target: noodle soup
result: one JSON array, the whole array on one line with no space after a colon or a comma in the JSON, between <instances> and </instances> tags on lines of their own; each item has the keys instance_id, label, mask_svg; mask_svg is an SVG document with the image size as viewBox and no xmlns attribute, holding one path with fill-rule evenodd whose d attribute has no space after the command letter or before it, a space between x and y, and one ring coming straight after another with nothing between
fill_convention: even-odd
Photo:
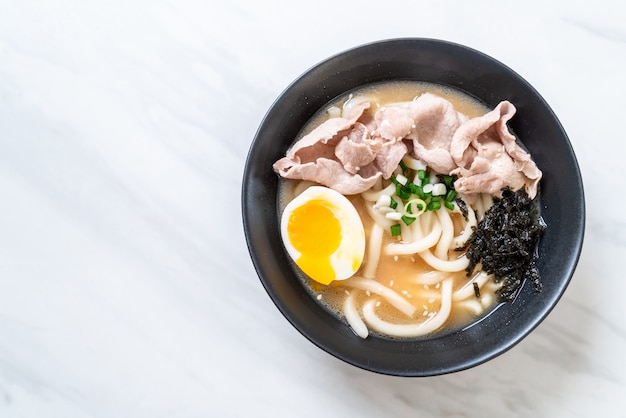
<instances>
[{"instance_id":1,"label":"noodle soup","mask_svg":"<svg viewBox=\"0 0 626 418\"><path fill-rule=\"evenodd\" d=\"M346 195L360 216L365 234L365 250L362 263L354 275L346 280L336 280L324 285L312 279L293 264L303 285L324 308L349 324L356 334L364 338L371 334L392 338L416 338L449 331L468 326L494 309L499 301L496 293L502 283L493 280L493 275L478 268L467 271L471 261L464 255L467 241L494 202L492 193L478 193L464 195L454 190L454 177L428 166L408 152L389 178L380 177L365 191ZM325 121L350 112L352 108L366 101L370 104L359 119L366 125L377 117L376 113L387 106L411 101L424 94L434 95L450 103L463 121L481 116L490 111L483 104L464 94L438 85L411 81L395 81L366 86L335 100L319 112L302 130L298 140L311 133ZM282 213L288 203L317 182L306 180L280 179L279 207ZM410 185L415 188L404 196L400 193Z\"/></svg>"},{"instance_id":2,"label":"noodle soup","mask_svg":"<svg viewBox=\"0 0 626 418\"><path fill-rule=\"evenodd\" d=\"M417 254L405 255L391 255L381 252L374 276L366 273L370 261L367 254L371 252L372 234L375 223L365 208L367 201L360 196L352 196L350 199L359 212L364 223L368 248L362 268L352 278L345 281L335 281L327 285L320 284L308 277L294 264L294 268L303 285L314 299L340 319L345 320L344 308L350 295L354 310L361 311L367 302L373 300L375 282L395 292L408 302L407 308L400 310L383 297L375 298L376 310L381 320L400 325L422 324L436 315L441 308L442 298L441 273L430 266ZM451 331L468 325L493 309L497 303L495 292L500 286L489 279L487 275L480 273L468 278L464 270L442 273L452 281L451 290L456 299L450 309L450 314L443 325L435 330L423 334ZM281 202L292 200L286 196L295 196L295 191L307 186L306 182L284 180L281 189ZM386 233L382 233L381 248L401 242ZM453 218L455 234L459 235L462 224L460 213L454 213ZM408 336L386 334L382 332L373 332L382 336L399 338ZM460 253L450 249L449 253L451 259L459 258ZM473 282L479 285L479 296L477 297Z\"/></svg>"}]
</instances>

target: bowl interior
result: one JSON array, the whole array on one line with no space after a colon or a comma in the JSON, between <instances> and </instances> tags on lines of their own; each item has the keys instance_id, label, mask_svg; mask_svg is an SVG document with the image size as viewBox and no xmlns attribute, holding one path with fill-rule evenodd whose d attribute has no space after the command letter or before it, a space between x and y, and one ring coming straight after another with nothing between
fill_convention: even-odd
<instances>
[{"instance_id":1,"label":"bowl interior","mask_svg":"<svg viewBox=\"0 0 626 418\"><path fill-rule=\"evenodd\" d=\"M288 87L271 107L259 128L248 155L243 179L242 202L244 229L251 257L260 279L272 300L289 322L309 340L330 354L358 367L379 373L404 376L424 376L448 373L475 366L506 351L521 340L543 320L560 298L572 277L582 246L585 218L582 180L573 150L566 134L554 113L534 88L508 67L486 55L461 45L430 39L395 39L364 45L339 54L313 67ZM544 175L540 185L541 214L548 226L539 246L538 268L542 276L543 290L537 294L529 284L525 286L514 303L503 305L479 322L465 329L432 338L409 340L392 340L370 336L364 340L355 335L346 325L320 307L303 288L296 276L281 243L277 203L278 179L271 165L283 156L304 124L325 104L336 97L363 84L395 79L407 79L438 83L462 90L494 108L501 100L510 100L519 109L509 125L529 151Z\"/></svg>"}]
</instances>

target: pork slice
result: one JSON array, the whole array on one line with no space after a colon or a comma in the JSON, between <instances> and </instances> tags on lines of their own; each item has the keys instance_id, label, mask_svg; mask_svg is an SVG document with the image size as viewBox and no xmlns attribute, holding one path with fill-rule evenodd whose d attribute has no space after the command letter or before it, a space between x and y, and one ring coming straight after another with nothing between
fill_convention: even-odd
<instances>
[{"instance_id":1,"label":"pork slice","mask_svg":"<svg viewBox=\"0 0 626 418\"><path fill-rule=\"evenodd\" d=\"M493 110L482 116L471 119L463 123L454 134L450 147L450 153L455 163L459 167L451 172L459 176L455 183L455 190L465 194L488 193L497 196L501 196L501 189L508 186L515 190L524 187L531 198L536 196L539 181L542 175L529 154L520 147L508 129L507 122L512 118L516 111L515 107L507 101L503 101Z\"/></svg>"},{"instance_id":2,"label":"pork slice","mask_svg":"<svg viewBox=\"0 0 626 418\"><path fill-rule=\"evenodd\" d=\"M398 166L403 157L407 154L407 145L402 141L387 141L381 146L381 150L377 155L374 164L377 170L381 172L383 178L388 179L393 173Z\"/></svg>"},{"instance_id":3,"label":"pork slice","mask_svg":"<svg viewBox=\"0 0 626 418\"><path fill-rule=\"evenodd\" d=\"M513 161L507 153L502 143L498 141L481 141L480 150L473 159L468 169L460 167L452 173L460 176L454 183L455 189L459 192L469 195L480 193L488 193L492 195L501 197L501 189L508 186L515 190L524 187L526 183L526 179L522 172L519 171Z\"/></svg>"},{"instance_id":4,"label":"pork slice","mask_svg":"<svg viewBox=\"0 0 626 418\"><path fill-rule=\"evenodd\" d=\"M368 127L357 121L351 131L338 142L334 151L336 157L342 163L345 170L352 174L356 174L362 167L367 165L374 161L377 155L380 151L382 147L382 141L370 137Z\"/></svg>"},{"instance_id":5,"label":"pork slice","mask_svg":"<svg viewBox=\"0 0 626 418\"><path fill-rule=\"evenodd\" d=\"M376 133L385 140L392 141L400 140L408 136L415 127L414 117L415 109L414 102L403 102L382 107L375 113L374 118L376 129Z\"/></svg>"},{"instance_id":6,"label":"pork slice","mask_svg":"<svg viewBox=\"0 0 626 418\"><path fill-rule=\"evenodd\" d=\"M296 173L298 170L290 171L291 167L301 164L315 163L319 159L335 159L335 146L349 131L356 122L362 113L369 107L369 103L361 103L352 110L348 118L340 117L332 118L325 121L319 125L309 133L297 141L287 152L285 156L274 163L273 169L285 178L287 172Z\"/></svg>"},{"instance_id":7,"label":"pork slice","mask_svg":"<svg viewBox=\"0 0 626 418\"><path fill-rule=\"evenodd\" d=\"M381 137L391 140L401 138L412 140L412 154L435 170L441 173L450 173L457 166L450 154L450 143L455 132L465 119L465 116L456 111L451 103L445 99L429 93L425 93L413 101L394 104L383 107L374 115L378 126L378 132Z\"/></svg>"},{"instance_id":8,"label":"pork slice","mask_svg":"<svg viewBox=\"0 0 626 418\"><path fill-rule=\"evenodd\" d=\"M347 112L345 117L332 118L324 122L294 144L284 157L275 162L273 166L274 170L284 178L310 180L334 189L340 193L349 195L360 193L372 187L383 173L376 167L376 157L383 147L380 138L371 138L368 127L357 121L371 104L364 102L356 105Z\"/></svg>"},{"instance_id":9,"label":"pork slice","mask_svg":"<svg viewBox=\"0 0 626 418\"><path fill-rule=\"evenodd\" d=\"M364 167L363 172L368 174L365 178L359 174L352 174L347 171L339 161L327 159L319 159L311 163L292 165L280 173L284 178L299 179L313 181L331 188L345 195L351 195L360 193L371 188L382 175L381 171L375 170L371 170L369 166Z\"/></svg>"},{"instance_id":10,"label":"pork slice","mask_svg":"<svg viewBox=\"0 0 626 418\"><path fill-rule=\"evenodd\" d=\"M334 144L332 140L338 141L343 136L337 137L339 134L352 128L352 127L370 105L369 102L363 102L354 106L346 117L339 117L328 119L319 125L309 133L296 142L286 153L287 158L299 163L304 156L311 155L319 155L318 148L324 148L323 145L330 145L334 153ZM308 148L317 148L312 150Z\"/></svg>"}]
</instances>

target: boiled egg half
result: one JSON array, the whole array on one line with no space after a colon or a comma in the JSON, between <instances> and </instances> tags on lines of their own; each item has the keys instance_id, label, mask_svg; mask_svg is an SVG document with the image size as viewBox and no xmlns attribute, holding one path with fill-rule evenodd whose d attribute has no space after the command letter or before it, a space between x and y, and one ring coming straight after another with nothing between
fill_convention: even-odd
<instances>
[{"instance_id":1,"label":"boiled egg half","mask_svg":"<svg viewBox=\"0 0 626 418\"><path fill-rule=\"evenodd\" d=\"M301 270L312 279L325 285L335 280L343 280L353 276L362 264L365 250L365 236L363 224L357 210L347 197L332 189L322 186L311 186L304 191L287 204L281 218L281 234L287 252Z\"/></svg>"}]
</instances>

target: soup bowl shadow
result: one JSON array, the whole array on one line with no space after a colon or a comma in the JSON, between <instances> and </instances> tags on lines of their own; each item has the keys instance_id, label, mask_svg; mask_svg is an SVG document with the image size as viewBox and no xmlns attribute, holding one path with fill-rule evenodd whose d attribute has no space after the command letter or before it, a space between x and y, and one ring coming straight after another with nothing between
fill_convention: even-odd
<instances>
[{"instance_id":1,"label":"soup bowl shadow","mask_svg":"<svg viewBox=\"0 0 626 418\"><path fill-rule=\"evenodd\" d=\"M551 108L534 88L510 68L485 54L462 45L434 39L407 38L385 40L359 46L333 56L309 69L284 90L271 107L259 127L248 154L242 183L242 209L244 230L250 255L260 280L274 304L291 324L305 337L324 351L354 366L381 374L418 377L446 374L474 367L505 352L517 344L543 321L562 296L572 277L582 248L585 218L583 185L577 161L566 133ZM514 303L500 304L493 312L468 327L439 335L410 339L394 339L372 336L362 340L343 322L320 306L303 287L293 269L280 237L278 199L279 178L272 168L273 163L283 156L302 128L315 113L331 100L365 84L392 80L415 80L436 83L465 92L492 108L505 99L516 105L517 113L508 124L530 153L543 173L540 189L540 210L547 227L539 246L537 263L544 287L538 294L530 282L525 284Z\"/></svg>"}]
</instances>

